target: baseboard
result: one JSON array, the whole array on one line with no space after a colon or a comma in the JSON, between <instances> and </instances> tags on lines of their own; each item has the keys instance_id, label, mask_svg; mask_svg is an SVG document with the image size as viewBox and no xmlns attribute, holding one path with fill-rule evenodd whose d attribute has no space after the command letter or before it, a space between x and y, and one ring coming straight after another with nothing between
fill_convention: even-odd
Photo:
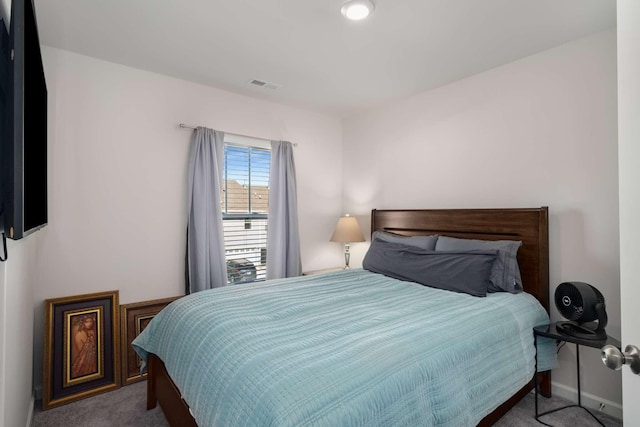
<instances>
[{"instance_id":1,"label":"baseboard","mask_svg":"<svg viewBox=\"0 0 640 427\"><path fill-rule=\"evenodd\" d=\"M30 427L32 426L34 410L35 406L35 399L32 395L28 411L28 415L26 425L26 427Z\"/></svg>"},{"instance_id":2,"label":"baseboard","mask_svg":"<svg viewBox=\"0 0 640 427\"><path fill-rule=\"evenodd\" d=\"M618 419L622 420L623 416L622 405L618 403L584 392L581 393L581 401L582 405L592 410L599 411ZM566 399L575 402L578 400L577 393L577 389L561 384L552 381L552 395ZM602 403L604 407L600 409Z\"/></svg>"}]
</instances>

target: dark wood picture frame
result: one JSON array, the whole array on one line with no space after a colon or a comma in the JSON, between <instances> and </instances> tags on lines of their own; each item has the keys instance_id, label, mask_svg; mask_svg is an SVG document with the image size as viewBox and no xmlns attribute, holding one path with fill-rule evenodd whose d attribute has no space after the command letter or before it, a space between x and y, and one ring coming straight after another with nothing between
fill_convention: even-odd
<instances>
[{"instance_id":1,"label":"dark wood picture frame","mask_svg":"<svg viewBox=\"0 0 640 427\"><path fill-rule=\"evenodd\" d=\"M120 371L119 306L118 302L119 294L117 290L45 300L45 334L43 365L43 397L42 406L44 410L69 403L120 387Z\"/></svg>"},{"instance_id":2,"label":"dark wood picture frame","mask_svg":"<svg viewBox=\"0 0 640 427\"><path fill-rule=\"evenodd\" d=\"M182 297L179 296L121 305L120 309L121 321L121 371L122 377L121 382L123 386L128 385L146 379L147 373L140 375L141 360L131 345L132 341L141 333L154 316L170 303Z\"/></svg>"}]
</instances>

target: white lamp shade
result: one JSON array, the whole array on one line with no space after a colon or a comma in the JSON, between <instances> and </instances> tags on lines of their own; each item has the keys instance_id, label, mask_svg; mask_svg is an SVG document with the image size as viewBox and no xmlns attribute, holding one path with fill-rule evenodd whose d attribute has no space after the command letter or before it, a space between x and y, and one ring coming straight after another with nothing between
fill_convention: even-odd
<instances>
[{"instance_id":1,"label":"white lamp shade","mask_svg":"<svg viewBox=\"0 0 640 427\"><path fill-rule=\"evenodd\" d=\"M355 217L345 216L340 218L337 224L334 233L329 241L346 243L355 242L361 242L365 241L364 237L361 231L357 221Z\"/></svg>"}]
</instances>

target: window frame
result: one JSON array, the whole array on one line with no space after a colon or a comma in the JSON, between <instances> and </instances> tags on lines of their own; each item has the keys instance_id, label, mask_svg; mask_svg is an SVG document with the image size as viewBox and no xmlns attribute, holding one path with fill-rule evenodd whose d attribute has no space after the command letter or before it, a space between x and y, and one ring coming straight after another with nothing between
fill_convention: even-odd
<instances>
[{"instance_id":1,"label":"window frame","mask_svg":"<svg viewBox=\"0 0 640 427\"><path fill-rule=\"evenodd\" d=\"M232 135L229 136L225 135L224 142L224 163L222 185L222 196L221 200L222 208L223 232L224 240L225 260L228 276L230 269L229 261L246 259L252 263L255 267L256 272L255 279L248 281L232 281L232 278L228 277L227 285L233 285L243 283L248 283L266 280L266 270L268 267L266 263L266 252L267 224L269 215L268 200L267 201L267 212L252 212L252 203L251 190L255 183L251 181L251 162L249 159L249 165L247 183L248 187L247 191L248 197L247 208L247 212L238 212L228 213L228 199L229 195L228 186L229 178L228 180L227 147L229 146L254 150L267 151L269 154L269 160L267 184L270 177L271 143L267 141L242 136ZM237 249L228 247L230 235L227 233L233 233L224 227L225 221L231 221L235 220L245 220L245 230L249 230L252 228L246 228L246 221L261 220L265 221L264 240L264 248L258 244L256 247L248 247L254 249L259 249L259 254L250 254L251 259L257 256L261 259L255 262L245 258L229 258L229 253Z\"/></svg>"}]
</instances>

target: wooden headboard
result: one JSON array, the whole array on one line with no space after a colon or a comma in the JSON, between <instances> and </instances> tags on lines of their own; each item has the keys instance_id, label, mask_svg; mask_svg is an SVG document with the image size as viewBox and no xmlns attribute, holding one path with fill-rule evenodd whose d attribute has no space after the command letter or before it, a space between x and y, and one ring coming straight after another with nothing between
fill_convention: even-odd
<instances>
[{"instance_id":1,"label":"wooden headboard","mask_svg":"<svg viewBox=\"0 0 640 427\"><path fill-rule=\"evenodd\" d=\"M372 210L371 225L371 232L382 230L406 236L435 234L453 237L487 240L519 240L523 243L518 251L517 258L522 277L524 290L536 297L548 312L549 308L549 266L548 243L548 207L539 208L509 209L445 209L423 210Z\"/></svg>"}]
</instances>

